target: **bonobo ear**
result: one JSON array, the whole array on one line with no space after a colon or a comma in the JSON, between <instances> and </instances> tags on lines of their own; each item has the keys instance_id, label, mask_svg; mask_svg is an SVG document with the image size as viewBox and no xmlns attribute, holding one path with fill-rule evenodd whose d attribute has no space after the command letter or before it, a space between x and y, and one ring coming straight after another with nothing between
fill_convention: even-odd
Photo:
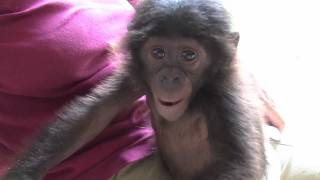
<instances>
[{"instance_id":1,"label":"bonobo ear","mask_svg":"<svg viewBox=\"0 0 320 180\"><path fill-rule=\"evenodd\" d=\"M230 34L229 38L231 42L232 43L236 46L234 47L237 47L239 42L240 36L239 32L234 32L230 33Z\"/></svg>"}]
</instances>

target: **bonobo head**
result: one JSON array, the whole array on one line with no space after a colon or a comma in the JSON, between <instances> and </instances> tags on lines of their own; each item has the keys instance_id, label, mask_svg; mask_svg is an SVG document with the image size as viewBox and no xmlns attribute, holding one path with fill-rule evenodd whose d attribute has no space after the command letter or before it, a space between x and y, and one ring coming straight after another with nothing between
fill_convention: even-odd
<instances>
[{"instance_id":1,"label":"bonobo head","mask_svg":"<svg viewBox=\"0 0 320 180\"><path fill-rule=\"evenodd\" d=\"M133 74L137 76L148 90L148 95L149 101L155 108L158 114L168 121L175 121L185 113L189 106L201 89L207 86L208 82L214 80L214 78L228 69L234 57L234 48L238 40L238 34L230 32L230 24L228 15L224 8L217 1L203 0L144 0L137 8L137 12L128 30L128 48L131 59L132 57L131 69Z\"/></svg>"},{"instance_id":2,"label":"bonobo head","mask_svg":"<svg viewBox=\"0 0 320 180\"><path fill-rule=\"evenodd\" d=\"M146 81L150 88L151 92L151 97L149 97L151 102L155 107L158 113L165 119L171 121L178 119L186 110L193 95L199 86L204 73L209 64L208 56L205 49L195 40L191 38L173 37L175 38L159 37L152 37L147 40L140 52L144 69Z\"/></svg>"}]
</instances>

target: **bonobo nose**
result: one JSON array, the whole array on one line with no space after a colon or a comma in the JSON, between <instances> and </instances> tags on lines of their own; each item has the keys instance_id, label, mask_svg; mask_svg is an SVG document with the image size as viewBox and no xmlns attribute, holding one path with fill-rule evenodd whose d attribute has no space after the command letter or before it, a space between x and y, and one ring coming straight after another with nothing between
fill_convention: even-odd
<instances>
[{"instance_id":1,"label":"bonobo nose","mask_svg":"<svg viewBox=\"0 0 320 180\"><path fill-rule=\"evenodd\" d=\"M179 83L179 82L181 78L177 75L168 75L164 74L160 76L160 79L161 83Z\"/></svg>"},{"instance_id":2,"label":"bonobo nose","mask_svg":"<svg viewBox=\"0 0 320 180\"><path fill-rule=\"evenodd\" d=\"M175 69L165 69L161 71L159 75L159 80L162 85L166 87L170 87L172 88L177 86L178 87L182 85L185 80L185 75L181 70Z\"/></svg>"}]
</instances>

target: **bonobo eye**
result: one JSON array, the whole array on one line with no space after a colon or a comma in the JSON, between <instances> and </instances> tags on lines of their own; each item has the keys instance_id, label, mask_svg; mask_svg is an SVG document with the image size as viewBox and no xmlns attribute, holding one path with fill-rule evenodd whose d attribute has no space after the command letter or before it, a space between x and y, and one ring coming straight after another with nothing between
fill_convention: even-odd
<instances>
[{"instance_id":1,"label":"bonobo eye","mask_svg":"<svg viewBox=\"0 0 320 180\"><path fill-rule=\"evenodd\" d=\"M164 50L164 49L158 47L153 49L152 50L152 56L157 59L163 59L164 58L166 54Z\"/></svg>"},{"instance_id":2,"label":"bonobo eye","mask_svg":"<svg viewBox=\"0 0 320 180\"><path fill-rule=\"evenodd\" d=\"M186 50L182 51L181 55L184 61L189 62L194 61L197 57L197 53L195 51L191 50Z\"/></svg>"}]
</instances>

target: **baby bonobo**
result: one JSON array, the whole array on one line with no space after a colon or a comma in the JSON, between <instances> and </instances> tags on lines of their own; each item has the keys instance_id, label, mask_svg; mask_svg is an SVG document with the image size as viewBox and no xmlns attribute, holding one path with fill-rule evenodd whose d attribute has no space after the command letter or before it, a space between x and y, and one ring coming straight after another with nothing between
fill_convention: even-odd
<instances>
[{"instance_id":1,"label":"baby bonobo","mask_svg":"<svg viewBox=\"0 0 320 180\"><path fill-rule=\"evenodd\" d=\"M235 64L235 53L239 34L231 32L229 18L226 11L218 1L200 0L146 0L137 7L137 13L129 27L128 38L128 48L132 63L130 69L134 75L146 88L147 100L152 112L152 124L156 134L157 144L161 158L171 174L175 179L184 180L192 179L233 180L260 180L264 176L266 163L265 159L263 141L260 124L261 117L252 103L252 98L248 93Z\"/></svg>"},{"instance_id":2,"label":"baby bonobo","mask_svg":"<svg viewBox=\"0 0 320 180\"><path fill-rule=\"evenodd\" d=\"M265 173L266 163L261 126L261 118L258 106L255 105L255 95L251 92L238 71L235 60L237 43L239 38L237 33L231 32L229 16L226 11L218 0L145 0L138 5L136 14L128 28L128 34L124 41L126 61L119 73L105 82L87 98L81 98L64 110L64 116L60 116L56 124L65 121L75 121L70 126L75 126L83 120L90 118L90 122L103 117L112 119L115 110L100 112L98 108L103 106L111 109L119 98L125 105L125 97L129 97L131 92L127 89L129 83L146 94L148 103L152 114L152 125L155 131L158 150L162 161L173 179L182 180L261 180ZM67 152L68 147L55 147L57 151L53 149L41 152L41 144L33 148L42 153L43 161L48 162L62 154ZM28 162L36 158L25 158L19 167L27 167ZM48 132L45 138L41 138L43 142L55 141ZM82 114L75 116L75 109L83 109ZM74 127L72 135L83 132ZM47 170L51 163L41 163L47 165ZM68 127L67 131L71 131L73 127ZM11 177L15 177L14 171ZM57 162L62 159L56 158ZM77 138L73 137L73 142ZM88 127L79 125L83 128ZM100 93L104 91L109 93ZM29 173L33 171L29 169Z\"/></svg>"}]
</instances>

